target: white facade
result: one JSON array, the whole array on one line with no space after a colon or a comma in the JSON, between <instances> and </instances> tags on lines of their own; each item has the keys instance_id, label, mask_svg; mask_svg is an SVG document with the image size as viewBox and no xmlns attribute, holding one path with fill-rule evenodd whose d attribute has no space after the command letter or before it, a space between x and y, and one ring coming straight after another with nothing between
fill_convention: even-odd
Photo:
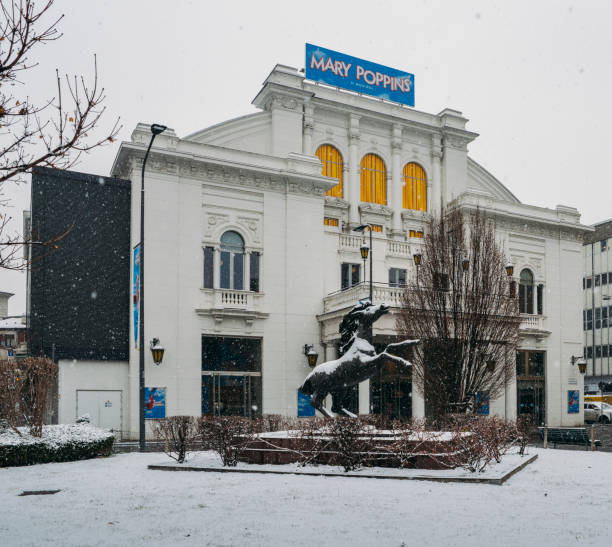
<instances>
[{"instance_id":1,"label":"white facade","mask_svg":"<svg viewBox=\"0 0 612 547\"><path fill-rule=\"evenodd\" d=\"M520 349L544 354L544 420L552 425L575 425L583 423L582 408L578 414L568 414L568 390L583 392L582 379L569 357L582 353L580 278L583 227L574 208L545 209L521 204L498 180L467 156L467 147L478 135L465 129L467 121L460 112L446 109L436 115L310 83L294 68L276 65L253 102L262 112L234 119L179 139L171 129L157 137L145 170L145 343L158 336L166 350L162 365L154 366L149 350L146 354L146 386L166 387L166 415L203 413L203 399L230 387L206 384L202 336L208 341L227 337L260 339L261 370L248 380L254 385L261 381L261 396L254 405L258 412L297 416L297 388L309 371L303 345L313 344L322 361L335 355L339 321L349 308L368 293L364 284L341 291L341 263L361 264L359 248L363 239L351 229L365 222L383 227L373 235L374 301L397 304L401 289L388 285L389 268L403 268L412 276L412 256L422 241L409 233L424 230L428 213L402 208L402 169L409 161L419 164L427 175L427 212L453 201L467 207L482 206L495 217L501 241L515 266L515 278L528 267L538 288L532 297L543 299L543 308L523 316ZM140 208L140 169L150 137L149 126L137 125L130 142L122 143L112 174L133 180L131 236L132 247L139 242ZM130 437L138 436L138 356L131 331L128 374L111 372L123 391L123 428ZM370 152L384 159L387 174L386 205L360 202L360 160ZM321 144L332 144L343 155L343 198L324 196L338 181L321 175L321 163L314 153ZM239 233L244 243L244 261L232 266L230 282L221 280L221 236L228 231ZM491 403L492 412L513 419L517 412L517 383L511 379L505 396ZM375 325L374 336L395 335L392 313ZM365 382L359 389L359 412L370 411L370 387ZM259 291L249 291L250 262L259 260ZM88 368L88 382L94 384L110 372L108 365ZM212 288L205 288L205 254L214 257ZM412 393L412 416L424 415L422 398ZM324 224L324 217L337 219L337 226ZM73 373L64 367L63 382ZM76 390L80 382L71 380L71 389Z\"/></svg>"},{"instance_id":2,"label":"white facade","mask_svg":"<svg viewBox=\"0 0 612 547\"><path fill-rule=\"evenodd\" d=\"M612 343L611 336L612 318L610 314L612 307L612 221L608 220L594 225L594 232L587 236L583 249L584 270L583 289L583 303L584 355L587 361L587 367L585 379L585 386L589 386L591 392L598 392L600 382L612 383Z\"/></svg>"}]
</instances>

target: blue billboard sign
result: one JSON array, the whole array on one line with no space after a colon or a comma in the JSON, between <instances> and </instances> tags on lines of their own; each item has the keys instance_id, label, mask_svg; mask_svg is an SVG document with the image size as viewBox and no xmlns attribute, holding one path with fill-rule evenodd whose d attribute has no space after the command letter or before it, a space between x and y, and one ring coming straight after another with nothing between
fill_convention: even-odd
<instances>
[{"instance_id":1,"label":"blue billboard sign","mask_svg":"<svg viewBox=\"0 0 612 547\"><path fill-rule=\"evenodd\" d=\"M307 43L306 52L305 77L311 80L407 105L414 106L414 75L409 73L367 61Z\"/></svg>"}]
</instances>

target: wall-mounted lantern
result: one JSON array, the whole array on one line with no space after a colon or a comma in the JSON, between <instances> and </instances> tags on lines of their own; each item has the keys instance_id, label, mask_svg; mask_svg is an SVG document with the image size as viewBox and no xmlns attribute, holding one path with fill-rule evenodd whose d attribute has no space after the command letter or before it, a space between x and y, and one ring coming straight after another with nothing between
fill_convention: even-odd
<instances>
[{"instance_id":1,"label":"wall-mounted lantern","mask_svg":"<svg viewBox=\"0 0 612 547\"><path fill-rule=\"evenodd\" d=\"M580 373L584 374L586 373L586 369L587 363L583 356L572 356L571 359L571 364L573 365L577 365Z\"/></svg>"},{"instance_id":2,"label":"wall-mounted lantern","mask_svg":"<svg viewBox=\"0 0 612 547\"><path fill-rule=\"evenodd\" d=\"M160 365L163 359L165 349L160 343L159 338L153 338L150 343L150 347L154 362L156 365Z\"/></svg>"},{"instance_id":3,"label":"wall-mounted lantern","mask_svg":"<svg viewBox=\"0 0 612 547\"><path fill-rule=\"evenodd\" d=\"M306 355L308 361L308 365L313 368L315 367L318 359L318 354L314 349L314 345L306 344L304 346L304 355Z\"/></svg>"}]
</instances>

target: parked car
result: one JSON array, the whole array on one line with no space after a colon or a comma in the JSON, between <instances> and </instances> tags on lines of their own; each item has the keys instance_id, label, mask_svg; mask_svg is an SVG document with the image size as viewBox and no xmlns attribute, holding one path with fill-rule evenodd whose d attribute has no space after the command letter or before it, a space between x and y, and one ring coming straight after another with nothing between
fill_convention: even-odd
<instances>
[{"instance_id":1,"label":"parked car","mask_svg":"<svg viewBox=\"0 0 612 547\"><path fill-rule=\"evenodd\" d=\"M607 424L612 422L612 406L604 402L588 401L584 401L584 418L585 422L598 422Z\"/></svg>"}]
</instances>

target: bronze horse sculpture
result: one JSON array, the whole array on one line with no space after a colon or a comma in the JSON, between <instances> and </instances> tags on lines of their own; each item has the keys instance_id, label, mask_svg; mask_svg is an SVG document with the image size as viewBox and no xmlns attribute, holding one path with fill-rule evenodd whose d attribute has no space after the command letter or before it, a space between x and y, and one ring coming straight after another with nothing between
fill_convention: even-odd
<instances>
[{"instance_id":1,"label":"bronze horse sculpture","mask_svg":"<svg viewBox=\"0 0 612 547\"><path fill-rule=\"evenodd\" d=\"M340 326L341 342L340 348L341 358L322 363L314 368L299 388L303 393L311 396L311 404L325 416L330 418L337 414L343 414L347 416L355 416L350 412L341 406L349 388L372 377L389 360L404 369L410 369L411 363L403 358L389 352L418 344L419 340L407 340L387 345L382 352L377 353L371 343L367 341L373 325L378 319L389 311L389 307L384 304L374 306L368 300L354 307L343 319ZM331 412L322 404L329 393L332 397L332 405Z\"/></svg>"}]
</instances>

